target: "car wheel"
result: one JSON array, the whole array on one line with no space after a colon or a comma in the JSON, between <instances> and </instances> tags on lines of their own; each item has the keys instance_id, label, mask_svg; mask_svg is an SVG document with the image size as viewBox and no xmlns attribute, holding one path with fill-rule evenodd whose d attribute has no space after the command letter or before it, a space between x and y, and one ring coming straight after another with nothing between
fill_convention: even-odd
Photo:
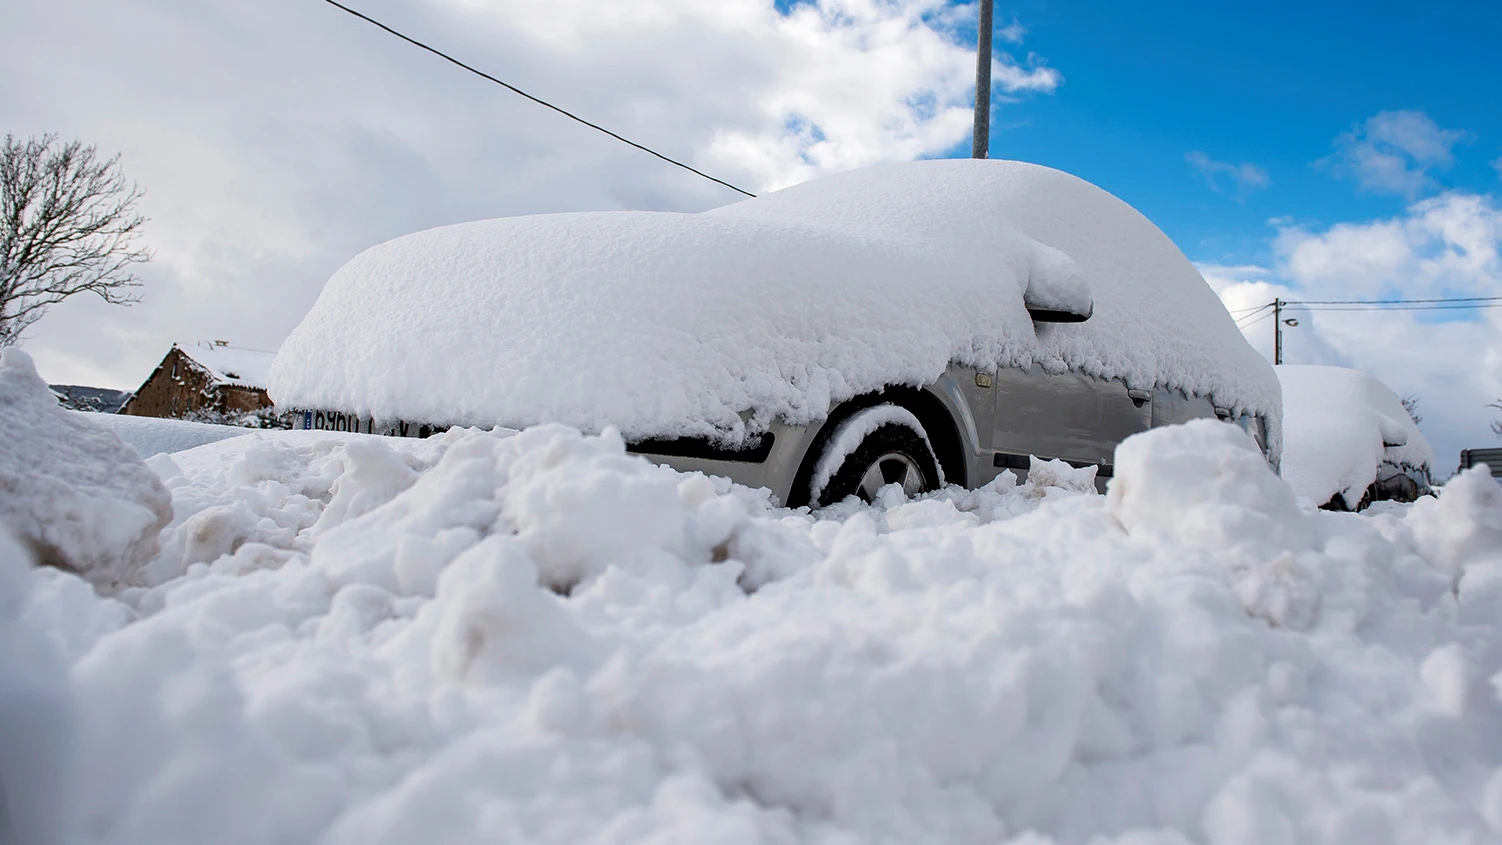
<instances>
[{"instance_id":1,"label":"car wheel","mask_svg":"<svg viewBox=\"0 0 1502 845\"><path fill-rule=\"evenodd\" d=\"M860 412L842 425L842 430L831 439L820 460L811 497L812 503L820 507L831 505L853 495L869 504L874 501L879 490L889 484L898 484L906 496L911 497L938 489L943 477L933 450L926 435L910 414L896 406L885 405ZM893 416L892 410L909 419L899 421L882 421L881 416Z\"/></svg>"}]
</instances>

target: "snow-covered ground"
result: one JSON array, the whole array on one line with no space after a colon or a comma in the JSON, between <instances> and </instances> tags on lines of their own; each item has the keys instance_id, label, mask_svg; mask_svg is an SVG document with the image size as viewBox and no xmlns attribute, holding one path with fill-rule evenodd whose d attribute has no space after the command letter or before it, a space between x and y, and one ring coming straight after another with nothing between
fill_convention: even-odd
<instances>
[{"instance_id":1,"label":"snow-covered ground","mask_svg":"<svg viewBox=\"0 0 1502 845\"><path fill-rule=\"evenodd\" d=\"M246 434L248 430L243 427L201 423L186 420L113 414L88 414L86 418L112 430L122 441L131 446L143 457L148 458L156 454L176 452Z\"/></svg>"},{"instance_id":2,"label":"snow-covered ground","mask_svg":"<svg viewBox=\"0 0 1502 845\"><path fill-rule=\"evenodd\" d=\"M1364 515L1322 513L1297 500L1238 428L1206 420L1135 436L1120 447L1108 496L1065 465L1041 466L1020 486L1009 471L986 489L836 506L816 515L770 507L765 494L655 466L624 451L621 438L544 425L514 434L457 429L424 441L279 432L250 434L149 460L172 498L173 518L132 587L106 599L79 578L48 567L25 571L23 549L0 536L0 771L9 833L48 843L951 843L1486 843L1502 836L1502 487L1473 471L1409 508L1382 503Z\"/></svg>"}]
</instances>

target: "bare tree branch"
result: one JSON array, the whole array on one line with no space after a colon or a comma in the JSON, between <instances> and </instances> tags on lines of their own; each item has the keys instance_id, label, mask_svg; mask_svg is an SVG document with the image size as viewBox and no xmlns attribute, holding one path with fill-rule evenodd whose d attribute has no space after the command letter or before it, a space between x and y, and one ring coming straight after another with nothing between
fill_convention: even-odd
<instances>
[{"instance_id":1,"label":"bare tree branch","mask_svg":"<svg viewBox=\"0 0 1502 845\"><path fill-rule=\"evenodd\" d=\"M134 184L128 185L118 167L118 156L100 162L95 147L73 141L59 145L54 134L18 141L8 134L0 148L0 347L12 344L53 305L78 293L93 293L111 304L128 305L140 300L134 289L140 287L131 266L150 260L150 251L134 246L143 218L133 210L142 193Z\"/></svg>"},{"instance_id":2,"label":"bare tree branch","mask_svg":"<svg viewBox=\"0 0 1502 845\"><path fill-rule=\"evenodd\" d=\"M1491 422L1490 426L1492 430L1497 436L1502 437L1502 417ZM1497 401L1486 406L1498 410L1502 410L1502 399Z\"/></svg>"},{"instance_id":3,"label":"bare tree branch","mask_svg":"<svg viewBox=\"0 0 1502 845\"><path fill-rule=\"evenodd\" d=\"M1401 398L1400 402L1416 426L1420 424L1423 418L1421 413L1418 409L1420 398L1415 394L1408 394Z\"/></svg>"}]
</instances>

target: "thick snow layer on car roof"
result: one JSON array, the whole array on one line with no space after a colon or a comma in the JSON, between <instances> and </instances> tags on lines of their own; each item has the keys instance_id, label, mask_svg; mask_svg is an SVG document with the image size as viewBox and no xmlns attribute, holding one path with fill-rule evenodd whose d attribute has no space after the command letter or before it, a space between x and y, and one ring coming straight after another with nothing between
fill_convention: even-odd
<instances>
[{"instance_id":1,"label":"thick snow layer on car roof","mask_svg":"<svg viewBox=\"0 0 1502 845\"><path fill-rule=\"evenodd\" d=\"M1432 448L1393 392L1377 379L1362 371L1330 366L1286 365L1275 368L1284 393L1284 448L1281 471L1296 493L1322 505L1338 493L1354 506L1368 486L1376 480L1379 465L1385 461L1414 468L1431 468L1433 457Z\"/></svg>"},{"instance_id":2,"label":"thick snow layer on car roof","mask_svg":"<svg viewBox=\"0 0 1502 845\"><path fill-rule=\"evenodd\" d=\"M267 381L267 374L276 353L266 351L228 346L212 341L201 341L195 344L176 344L182 352L207 371L214 380L221 383L238 386L265 389Z\"/></svg>"},{"instance_id":3,"label":"thick snow layer on car roof","mask_svg":"<svg viewBox=\"0 0 1502 845\"><path fill-rule=\"evenodd\" d=\"M369 249L341 268L282 347L270 372L270 395L279 405L343 410L377 418L488 426L560 421L592 431L614 423L627 437L705 434L734 439L746 431L741 411L754 410L753 429L778 415L796 423L820 419L836 401L893 384L921 385L937 378L951 360L982 367L1033 363L1211 395L1218 403L1277 416L1281 397L1271 369L1248 345L1199 273L1165 235L1129 206L1082 180L1048 168L1018 162L953 160L888 165L819 179L778 193L700 214L633 212L559 214L480 221L416 233ZM1085 323L1033 325L1022 303L1029 288L1045 302L1077 302L1086 286L1095 299L1094 317Z\"/></svg>"}]
</instances>

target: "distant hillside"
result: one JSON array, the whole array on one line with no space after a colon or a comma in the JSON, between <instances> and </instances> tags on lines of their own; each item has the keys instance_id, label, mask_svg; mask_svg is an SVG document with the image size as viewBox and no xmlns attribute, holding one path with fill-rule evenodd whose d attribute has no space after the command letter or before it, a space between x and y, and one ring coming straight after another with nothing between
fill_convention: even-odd
<instances>
[{"instance_id":1,"label":"distant hillside","mask_svg":"<svg viewBox=\"0 0 1502 845\"><path fill-rule=\"evenodd\" d=\"M116 413L130 395L130 391L125 391L77 385L49 385L64 407L73 410L106 413Z\"/></svg>"}]
</instances>

